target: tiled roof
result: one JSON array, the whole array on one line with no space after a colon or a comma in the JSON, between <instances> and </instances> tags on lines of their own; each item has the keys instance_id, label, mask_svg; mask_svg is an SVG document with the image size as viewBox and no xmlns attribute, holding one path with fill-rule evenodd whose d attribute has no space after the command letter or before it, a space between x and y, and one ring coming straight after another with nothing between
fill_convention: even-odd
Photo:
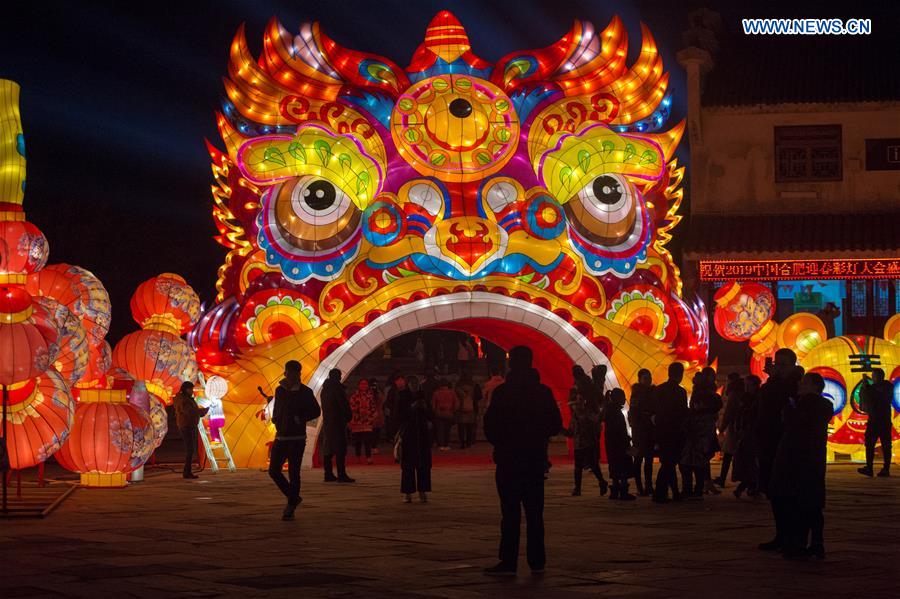
<instances>
[{"instance_id":1,"label":"tiled roof","mask_svg":"<svg viewBox=\"0 0 900 599\"><path fill-rule=\"evenodd\" d=\"M811 253L834 254L856 252L888 252L895 256L900 252L900 212L880 214L794 214L754 216L695 215L691 217L686 238L685 252L690 256L703 256L714 257L718 255L740 253L766 253Z\"/></svg>"},{"instance_id":2,"label":"tiled roof","mask_svg":"<svg viewBox=\"0 0 900 599\"><path fill-rule=\"evenodd\" d=\"M722 37L720 50L714 59L715 65L705 78L702 101L705 106L743 106L761 104L860 102L871 101L900 101L900 62L898 58L897 41L883 36L795 36L749 35L733 32Z\"/></svg>"}]
</instances>

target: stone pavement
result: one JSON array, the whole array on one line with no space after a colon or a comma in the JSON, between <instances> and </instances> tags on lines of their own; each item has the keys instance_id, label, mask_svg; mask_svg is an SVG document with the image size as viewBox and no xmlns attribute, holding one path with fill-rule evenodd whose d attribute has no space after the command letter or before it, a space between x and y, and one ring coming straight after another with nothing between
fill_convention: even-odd
<instances>
[{"instance_id":1,"label":"stone pavement","mask_svg":"<svg viewBox=\"0 0 900 599\"><path fill-rule=\"evenodd\" d=\"M736 499L729 493L699 501L659 506L642 498L629 504L602 499L590 486L582 497L571 498L571 465L558 464L547 486L548 573L533 578L523 560L516 580L486 578L480 570L495 563L499 519L491 468L479 465L442 466L434 471L435 492L428 504L402 504L399 492L399 469L395 466L353 466L350 473L360 480L354 485L323 484L320 470L304 473L303 502L293 523L279 520L283 502L265 473L253 471L202 476L198 481L184 481L173 473L151 472L146 481L122 490L79 490L44 521L0 521L0 597L40 596L119 597L210 596L261 597L582 597L590 595L625 597L899 597L897 565L900 554L900 479L862 479L849 464L830 468L826 531L827 561L791 562L756 550L756 544L771 537L767 502Z\"/></svg>"}]
</instances>

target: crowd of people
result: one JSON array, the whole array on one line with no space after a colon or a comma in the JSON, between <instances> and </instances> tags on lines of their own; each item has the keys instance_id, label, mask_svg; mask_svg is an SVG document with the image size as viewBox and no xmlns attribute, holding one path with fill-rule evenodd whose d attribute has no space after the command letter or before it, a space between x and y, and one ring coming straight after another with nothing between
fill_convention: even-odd
<instances>
[{"instance_id":1,"label":"crowd of people","mask_svg":"<svg viewBox=\"0 0 900 599\"><path fill-rule=\"evenodd\" d=\"M288 501L282 517L290 521L300 501L300 465L306 443L306 423L322 415L321 442L325 482L354 483L345 466L349 448L370 463L383 430L393 444L393 458L401 465L400 490L404 502L427 501L431 488L432 451L449 449L451 429L456 426L460 449L472 446L478 428L492 446L501 514L500 563L485 573L500 575L516 573L521 513L524 508L527 531L527 562L533 571L542 572L546 560L543 539L544 484L550 468L548 449L551 438L560 434L570 438L574 462L573 496L581 495L585 469L596 479L599 493L613 500L635 501L630 485L633 478L637 494L658 503L703 499L733 481L735 498L765 496L771 504L775 537L759 545L761 551L780 551L786 558L824 557L824 520L827 429L834 406L823 394L825 383L818 373L805 373L791 350L781 349L766 366L767 380L763 385L757 376L728 375L720 396L716 372L707 366L693 376L690 396L682 385L685 367L676 361L668 367L667 380L655 385L649 370L639 370L628 401L622 388L607 388L606 366L594 366L589 376L581 366L573 367L568 403L570 418L565 426L551 389L542 384L529 348L522 346L510 350L507 374L495 367L482 387L464 369L453 381L430 368L423 379L394 372L383 393L375 379L361 379L350 394L345 389L339 369L332 370L323 386L319 403L301 380L300 363L290 360L275 393L272 417L276 430L268 472ZM884 443L884 465L878 476L890 476L890 413L893 388L876 367L861 392L861 401L869 416L866 435L867 463L859 472L872 477L876 441ZM202 414L191 407L192 390L186 386L175 400L180 426L188 430ZM723 457L718 477L712 478L711 459L720 451ZM601 447L605 451L609 480L605 479L601 466ZM654 480L654 463L660 463Z\"/></svg>"}]
</instances>

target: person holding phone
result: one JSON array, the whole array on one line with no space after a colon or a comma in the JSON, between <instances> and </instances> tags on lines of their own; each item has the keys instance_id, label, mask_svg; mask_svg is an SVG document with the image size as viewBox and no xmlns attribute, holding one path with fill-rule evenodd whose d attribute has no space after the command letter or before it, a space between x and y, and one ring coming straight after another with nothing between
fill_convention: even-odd
<instances>
[{"instance_id":1,"label":"person holding phone","mask_svg":"<svg viewBox=\"0 0 900 599\"><path fill-rule=\"evenodd\" d=\"M203 416L208 412L208 408L202 408L198 406L194 398L194 384L190 381L184 381L179 391L175 396L173 400L176 418L176 423L184 442L185 452L183 479L195 479L199 477L191 472L194 452L197 447L198 424Z\"/></svg>"},{"instance_id":2,"label":"person holding phone","mask_svg":"<svg viewBox=\"0 0 900 599\"><path fill-rule=\"evenodd\" d=\"M876 443L880 441L882 450L883 466L877 475L882 478L890 476L890 467L892 456L892 413L893 385L886 381L884 370L876 368L872 370L871 380L865 373L861 394L862 409L868 414L865 436L866 466L858 469L859 473L869 477L873 476L874 453Z\"/></svg>"}]
</instances>

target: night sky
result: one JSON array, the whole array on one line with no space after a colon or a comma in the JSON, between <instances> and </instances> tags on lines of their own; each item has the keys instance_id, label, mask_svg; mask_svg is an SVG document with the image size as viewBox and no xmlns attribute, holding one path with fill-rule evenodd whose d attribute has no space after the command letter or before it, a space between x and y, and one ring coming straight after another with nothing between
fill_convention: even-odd
<instances>
[{"instance_id":1,"label":"night sky","mask_svg":"<svg viewBox=\"0 0 900 599\"><path fill-rule=\"evenodd\" d=\"M287 29L295 32L303 21L319 20L328 35L347 47L384 55L405 66L422 39L427 22L441 9L452 10L467 29L475 52L491 62L513 50L548 46L567 32L574 18L590 20L601 30L617 12L628 29L632 55L639 49L639 20L646 22L660 46L676 99L672 123L684 116L684 75L674 58L691 8L710 5L721 12L727 34L738 35L739 18L761 16L872 17L875 28L898 25L897 8L863 8L859 2L833 11L819 1L806 8L770 8L768 3L742 3L739 9L710 2L531 0L483 1L384 0L365 2L344 0L276 2L200 1L129 3L119 3L14 1L5 3L0 20L0 77L15 80L22 86L21 106L28 160L25 206L29 220L42 229L50 242L50 261L78 264L100 276L114 301L110 343L136 328L129 315L129 296L141 281L165 271L183 274L205 302L213 301L216 272L226 252L213 241L209 159L203 144L205 137L219 146L213 112L220 107L230 41L243 21L251 49L258 54L266 21L275 15Z\"/></svg>"}]
</instances>

